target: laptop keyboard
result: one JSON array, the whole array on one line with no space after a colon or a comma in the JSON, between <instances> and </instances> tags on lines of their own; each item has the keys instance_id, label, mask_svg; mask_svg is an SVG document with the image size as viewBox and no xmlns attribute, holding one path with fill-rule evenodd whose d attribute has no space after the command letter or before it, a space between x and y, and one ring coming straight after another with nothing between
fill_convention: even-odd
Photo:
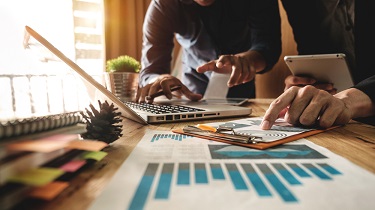
<instances>
[{"instance_id":1,"label":"laptop keyboard","mask_svg":"<svg viewBox=\"0 0 375 210\"><path fill-rule=\"evenodd\" d=\"M203 109L201 109L189 107L181 105L168 105L158 104L138 103L133 102L127 101L129 102L125 102L126 105L134 109L137 109L143 111L149 112L155 114L177 113L192 112L206 111Z\"/></svg>"}]
</instances>

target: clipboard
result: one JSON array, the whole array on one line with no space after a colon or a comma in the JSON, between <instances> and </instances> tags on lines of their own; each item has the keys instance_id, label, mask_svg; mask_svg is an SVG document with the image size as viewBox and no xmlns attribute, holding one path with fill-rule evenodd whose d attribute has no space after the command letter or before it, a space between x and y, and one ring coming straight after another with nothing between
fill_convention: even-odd
<instances>
[{"instance_id":1,"label":"clipboard","mask_svg":"<svg viewBox=\"0 0 375 210\"><path fill-rule=\"evenodd\" d=\"M290 136L277 140L269 142L263 142L259 140L256 140L257 136L247 136L247 142L244 135L240 135L233 133L232 134L228 133L215 132L202 130L201 131L191 128L196 126L186 126L182 128L173 129L172 132L185 135L197 137L208 140L211 140L224 143L256 149L262 150L279 145L301 139L302 138L310 136L317 134L336 128L341 126L335 126L325 129L316 129L307 131L294 135Z\"/></svg>"}]
</instances>

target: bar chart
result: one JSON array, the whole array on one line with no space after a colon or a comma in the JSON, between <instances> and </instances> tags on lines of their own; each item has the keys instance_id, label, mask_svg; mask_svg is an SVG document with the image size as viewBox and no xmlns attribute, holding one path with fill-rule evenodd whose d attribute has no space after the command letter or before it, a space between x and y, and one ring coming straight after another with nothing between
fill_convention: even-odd
<instances>
[{"instance_id":1,"label":"bar chart","mask_svg":"<svg viewBox=\"0 0 375 210\"><path fill-rule=\"evenodd\" d=\"M152 138L151 137L151 142L155 142L163 139L170 139L178 141L181 141L188 138L193 138L190 136L178 134L154 134Z\"/></svg>"},{"instance_id":2,"label":"bar chart","mask_svg":"<svg viewBox=\"0 0 375 210\"><path fill-rule=\"evenodd\" d=\"M237 191L248 191L255 190L257 196L271 199L279 195L283 202L288 203L298 202L298 197L293 191L293 186L303 186L303 179L333 180L337 176L342 175L342 173L327 163L303 163L299 164L291 163L274 163L270 164L262 163L207 163L200 162L196 163L149 163L146 168L142 178L130 203L129 209L143 209L149 197L153 200L164 200L173 199L173 188L194 186L191 184L208 185L215 180L220 180L224 182L230 182L233 187L233 194ZM173 184L172 180L178 180ZM157 186L153 190L152 186ZM160 172L157 171L160 166Z\"/></svg>"},{"instance_id":3,"label":"bar chart","mask_svg":"<svg viewBox=\"0 0 375 210\"><path fill-rule=\"evenodd\" d=\"M374 189L373 175L359 168L345 159L304 139L265 150L259 150L220 143L168 132L158 131L145 135L103 193L95 202L91 210L100 210L104 208L137 210L142 209L187 209L250 209L255 206L258 210L279 209L291 210L296 209L328 209L333 206L337 209L351 210L361 204L365 207L360 209L372 209L374 202L369 189ZM336 190L339 185L340 191ZM355 195L350 193L356 191Z\"/></svg>"}]
</instances>

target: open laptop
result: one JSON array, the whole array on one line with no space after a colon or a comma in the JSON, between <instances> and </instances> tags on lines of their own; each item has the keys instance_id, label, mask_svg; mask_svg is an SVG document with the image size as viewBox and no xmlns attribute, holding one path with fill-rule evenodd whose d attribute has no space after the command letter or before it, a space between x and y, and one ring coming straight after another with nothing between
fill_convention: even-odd
<instances>
[{"instance_id":1,"label":"open laptop","mask_svg":"<svg viewBox=\"0 0 375 210\"><path fill-rule=\"evenodd\" d=\"M27 47L29 42L30 36L39 42L65 63L72 68L75 72L79 74L87 87L97 90L95 97L101 100L105 100L116 105L121 113L124 117L142 124L155 123L163 123L181 121L204 119L229 117L240 116L245 116L251 114L251 109L246 107L217 104L210 104L206 102L201 103L197 102L172 102L168 104L139 104L125 101L121 101L113 94L88 74L75 63L34 30L28 26L25 26L25 32L24 47ZM152 109L157 109L158 111L150 110Z\"/></svg>"}]
</instances>

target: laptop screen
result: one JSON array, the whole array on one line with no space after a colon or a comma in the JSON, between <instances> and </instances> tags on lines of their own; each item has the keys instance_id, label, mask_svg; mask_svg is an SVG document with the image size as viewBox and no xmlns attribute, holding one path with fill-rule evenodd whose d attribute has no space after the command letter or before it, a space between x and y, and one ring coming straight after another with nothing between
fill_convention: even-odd
<instances>
[{"instance_id":1,"label":"laptop screen","mask_svg":"<svg viewBox=\"0 0 375 210\"><path fill-rule=\"evenodd\" d=\"M128 107L123 103L113 94L88 74L74 62L66 56L59 50L55 47L48 41L34 30L28 26L25 26L25 30L24 47L27 47L31 37L36 40L50 51L58 58L69 66L80 76L88 90L90 97L91 103L96 104L97 100L105 101L106 99L110 103L114 103L119 109L122 115L123 116L134 121L138 122L142 124L147 124L147 122L135 112Z\"/></svg>"}]
</instances>

